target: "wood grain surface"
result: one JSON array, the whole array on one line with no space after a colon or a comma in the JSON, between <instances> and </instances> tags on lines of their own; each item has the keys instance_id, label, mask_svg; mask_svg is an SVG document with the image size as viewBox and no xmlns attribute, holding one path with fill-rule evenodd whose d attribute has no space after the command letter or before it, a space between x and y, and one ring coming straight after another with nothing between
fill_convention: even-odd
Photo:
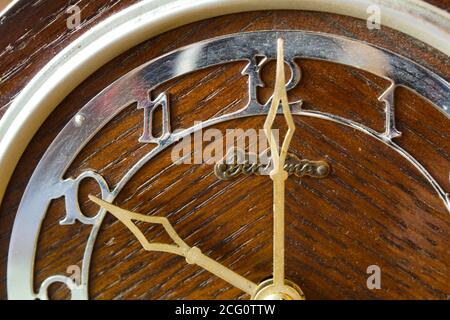
<instances>
[{"instance_id":1,"label":"wood grain surface","mask_svg":"<svg viewBox=\"0 0 450 320\"><path fill-rule=\"evenodd\" d=\"M290 177L287 183L286 210L286 275L303 289L308 299L448 299L450 295L449 214L433 189L413 166L391 149L355 130L318 119L295 117L297 128L290 151L307 159L326 159L332 166L332 174L324 180ZM115 201L116 205L142 213L167 217L180 235L190 245L196 245L206 254L258 283L271 275L272 266L272 186L269 177L250 176L226 182L216 179L211 165L173 165L168 149L142 168L126 186ZM6 265L10 233L20 199L33 169L52 140L74 114L94 96L113 81L146 61L185 45L213 37L236 32L273 29L299 29L327 32L365 41L394 51L417 62L449 79L449 58L424 44L391 29L367 30L365 21L331 14L290 11L264 11L223 16L187 25L146 41L108 63L85 81L64 100L45 122L25 152L10 183L0 210L0 298L6 298ZM103 224L94 250L90 282L90 297L96 299L247 299L246 295L197 267L187 264L183 258L163 253L145 252L129 231L109 215ZM135 1L79 1L83 11L83 26L77 31L66 30L65 21L66 1L31 1L21 4L20 9L4 17L0 28L5 36L0 39L0 110L6 110L11 100L35 73L58 51L91 26ZM381 131L383 127L383 105L376 99L387 87L387 81L356 69L330 63L302 59L297 61L303 72L301 84L289 92L290 99L304 99L306 108L338 114ZM207 119L213 115L237 109L247 103L246 78L240 74L245 64L238 63L206 69L174 80L156 90L170 93L172 129L190 126L194 121ZM395 91L397 127L403 134L398 143L419 160L445 189L449 191L450 132L447 118L424 99L403 87ZM118 115L92 139L70 166L66 176L75 176L87 169L97 170L113 186L132 165L154 146L137 142L142 130L143 112L132 105ZM67 265L80 265L85 244L90 228L79 223L71 226L60 226L58 222L65 215L63 198L52 202L42 228L37 251L35 281L36 289L50 275L66 272ZM230 128L263 128L264 117L256 117L227 122L217 126L221 131ZM95 214L97 208L87 200L87 194L100 192L91 180L80 187L80 204L87 215ZM366 285L368 265L379 265L382 272L382 289L369 290ZM259 92L260 100L266 100L273 86L274 64L270 63L263 71L263 79L267 87ZM168 240L160 228L139 224L149 240ZM70 294L64 286L51 287L51 298L64 299Z\"/></svg>"}]
</instances>

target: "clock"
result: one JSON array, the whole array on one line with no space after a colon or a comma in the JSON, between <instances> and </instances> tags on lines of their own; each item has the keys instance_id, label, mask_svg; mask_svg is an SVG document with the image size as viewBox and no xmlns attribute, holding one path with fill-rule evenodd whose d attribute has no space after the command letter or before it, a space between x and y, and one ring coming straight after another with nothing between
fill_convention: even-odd
<instances>
[{"instance_id":1,"label":"clock","mask_svg":"<svg viewBox=\"0 0 450 320\"><path fill-rule=\"evenodd\" d=\"M145 0L123 8L73 40L38 71L6 109L1 121L0 160L4 193L0 218L5 236L2 240L2 296L11 299L238 299L273 300L336 299L448 299L449 142L450 88L448 66L448 13L425 4L399 8L394 0L380 7L381 15L398 17L373 30L363 18L372 1L335 5L330 13L300 10L324 11L325 1L280 2L256 1L242 4L232 1L165 1L160 5ZM45 2L39 9L48 14L67 8L61 3L57 9ZM11 80L10 96L23 80ZM11 63L18 63L19 53L12 51ZM29 6L19 2L26 14L31 15ZM80 13L93 11L87 3ZM411 17L420 18L420 23L411 23Z\"/></svg>"}]
</instances>

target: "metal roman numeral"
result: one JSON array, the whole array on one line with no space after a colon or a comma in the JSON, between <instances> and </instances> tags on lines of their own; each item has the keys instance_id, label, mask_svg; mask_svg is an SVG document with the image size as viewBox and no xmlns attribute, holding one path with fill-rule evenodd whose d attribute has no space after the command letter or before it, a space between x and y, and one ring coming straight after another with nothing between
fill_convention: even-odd
<instances>
[{"instance_id":1,"label":"metal roman numeral","mask_svg":"<svg viewBox=\"0 0 450 320\"><path fill-rule=\"evenodd\" d=\"M168 97L167 93L163 92L154 100L147 100L143 107L144 111L144 126L143 135L139 138L139 142L146 143L154 143L159 144L170 136L171 132L170 119L170 111L169 106ZM160 136L156 137L153 135L154 121L154 115L155 111L158 107L162 107L162 131Z\"/></svg>"}]
</instances>

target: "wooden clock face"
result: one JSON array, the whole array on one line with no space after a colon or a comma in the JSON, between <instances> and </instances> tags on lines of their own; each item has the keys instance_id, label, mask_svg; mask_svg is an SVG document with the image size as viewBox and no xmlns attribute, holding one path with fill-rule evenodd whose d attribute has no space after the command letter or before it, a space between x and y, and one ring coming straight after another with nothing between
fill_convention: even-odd
<instances>
[{"instance_id":1,"label":"wooden clock face","mask_svg":"<svg viewBox=\"0 0 450 320\"><path fill-rule=\"evenodd\" d=\"M290 11L266 11L230 15L194 23L155 37L109 62L68 96L41 127L19 163L2 204L0 220L8 238L2 240L2 296L11 298L72 299L249 299L261 290L263 281L275 279L276 218L283 208L284 277L295 291L309 299L446 299L449 294L449 223L449 119L448 108L450 89L444 67L449 59L435 50L421 51L421 43L389 29L344 37L356 24L361 30L366 22L335 15ZM255 142L258 146L256 163L221 163L240 143L244 155L249 153ZM278 112L271 127L280 130L280 148L274 150L263 130L270 121L270 111ZM94 196L129 212L99 207L88 195ZM286 175L281 192L276 178L277 164ZM281 146L289 128L296 129L285 147ZM407 43L408 50L396 47L389 38ZM337 33L330 21L340 21L344 31ZM279 50L278 39L283 39L283 55ZM327 25L316 26L320 19ZM265 155L269 162L260 164Z\"/></svg>"}]
</instances>

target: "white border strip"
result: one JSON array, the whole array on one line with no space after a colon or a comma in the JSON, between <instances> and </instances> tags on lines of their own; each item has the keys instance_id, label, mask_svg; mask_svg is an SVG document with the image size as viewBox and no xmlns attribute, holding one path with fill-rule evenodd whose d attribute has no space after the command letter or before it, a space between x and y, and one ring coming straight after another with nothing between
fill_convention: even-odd
<instances>
[{"instance_id":1,"label":"white border strip","mask_svg":"<svg viewBox=\"0 0 450 320\"><path fill-rule=\"evenodd\" d=\"M85 33L60 52L43 68L33 78L12 103L0 122L0 203L3 197L6 187L19 159L29 142L40 126L54 109L72 90L97 69L116 56L138 44L165 31L196 21L226 14L258 10L275 10L280 9L320 11L346 15L364 19L368 17L367 8L371 5L379 5L381 12L382 24L408 34L449 55L450 51L449 33L450 15L446 12L418 0L251 0L143 0L106 19Z\"/></svg>"},{"instance_id":2,"label":"white border strip","mask_svg":"<svg viewBox=\"0 0 450 320\"><path fill-rule=\"evenodd\" d=\"M19 0L7 0L2 4L0 4L0 17L7 13L13 6L19 2Z\"/></svg>"}]
</instances>

